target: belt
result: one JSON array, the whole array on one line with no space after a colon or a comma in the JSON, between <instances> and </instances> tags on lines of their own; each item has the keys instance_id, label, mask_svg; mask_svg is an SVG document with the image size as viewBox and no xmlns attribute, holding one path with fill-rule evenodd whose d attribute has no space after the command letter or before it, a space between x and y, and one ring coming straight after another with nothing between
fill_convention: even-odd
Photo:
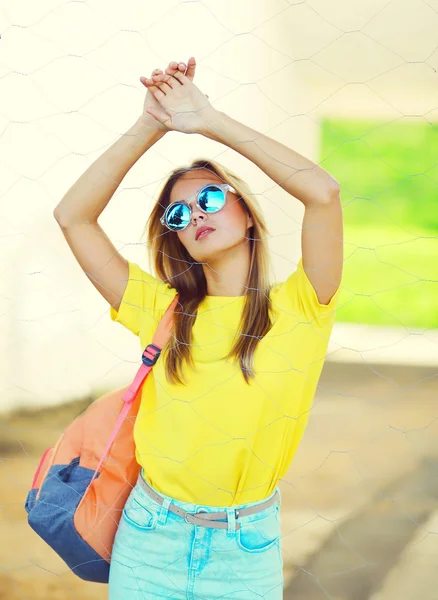
<instances>
[{"instance_id":1,"label":"belt","mask_svg":"<svg viewBox=\"0 0 438 600\"><path fill-rule=\"evenodd\" d=\"M228 522L208 522L220 519L227 519L228 515L226 511L214 512L206 513L205 509L201 509L201 513L194 514L184 510L170 502L168 509L172 512L184 518L185 522L212 528L228 528ZM235 509L235 514L236 522L235 526L236 530L240 529L241 525L236 519L259 512L267 508L276 502L279 498L279 492L277 488L275 494L269 499L254 506L241 509ZM138 482L147 494L161 506L163 503L163 498L159 495L149 486L140 472Z\"/></svg>"}]
</instances>

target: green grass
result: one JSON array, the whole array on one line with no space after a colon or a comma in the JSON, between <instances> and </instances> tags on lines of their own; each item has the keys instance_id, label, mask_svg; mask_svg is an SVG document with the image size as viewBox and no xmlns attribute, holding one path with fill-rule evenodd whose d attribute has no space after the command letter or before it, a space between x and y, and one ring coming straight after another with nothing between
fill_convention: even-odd
<instances>
[{"instance_id":1,"label":"green grass","mask_svg":"<svg viewBox=\"0 0 438 600\"><path fill-rule=\"evenodd\" d=\"M323 121L320 165L333 175L341 185L341 195L344 219L345 262L341 294L337 316L338 321L423 328L438 328L438 126L429 125L423 120L391 123L368 121L338 121L330 119Z\"/></svg>"}]
</instances>

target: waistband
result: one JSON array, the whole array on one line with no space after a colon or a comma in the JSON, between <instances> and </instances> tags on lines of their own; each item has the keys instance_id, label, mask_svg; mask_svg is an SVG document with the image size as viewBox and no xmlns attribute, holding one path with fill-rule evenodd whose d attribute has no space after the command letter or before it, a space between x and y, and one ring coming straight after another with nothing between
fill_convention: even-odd
<instances>
[{"instance_id":1,"label":"waistband","mask_svg":"<svg viewBox=\"0 0 438 600\"><path fill-rule=\"evenodd\" d=\"M228 520L231 516L235 522L235 528L240 530L241 524L238 520L239 517L255 514L264 510L275 503L280 500L280 494L277 487L272 496L266 500L247 507L239 509L227 508L223 511L211 512L207 512L203 508L196 514L186 511L172 502L166 502L169 510L183 518L188 523L213 528L229 528ZM142 468L140 471L137 482L148 495L161 506L166 501L155 491L143 477ZM227 519L227 522L214 522L220 519Z\"/></svg>"}]
</instances>

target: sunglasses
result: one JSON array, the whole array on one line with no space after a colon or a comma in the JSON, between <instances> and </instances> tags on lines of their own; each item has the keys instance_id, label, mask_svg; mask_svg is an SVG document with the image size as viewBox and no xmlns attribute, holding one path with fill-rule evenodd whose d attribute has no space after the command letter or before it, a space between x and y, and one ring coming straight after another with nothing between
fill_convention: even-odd
<instances>
[{"instance_id":1,"label":"sunglasses","mask_svg":"<svg viewBox=\"0 0 438 600\"><path fill-rule=\"evenodd\" d=\"M197 207L205 213L209 214L218 212L225 206L227 190L236 193L235 189L230 184L207 184L199 190L195 196L190 197L186 200L181 200L174 202L167 206L164 215L160 218L160 222L170 230L175 231L179 231L183 230L190 224L192 216L192 209L188 202L191 198L195 197Z\"/></svg>"}]
</instances>

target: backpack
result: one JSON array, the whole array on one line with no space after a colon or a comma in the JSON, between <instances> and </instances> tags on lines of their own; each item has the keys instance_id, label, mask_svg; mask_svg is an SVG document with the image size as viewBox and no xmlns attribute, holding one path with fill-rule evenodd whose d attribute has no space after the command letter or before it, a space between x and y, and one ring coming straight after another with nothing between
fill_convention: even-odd
<instances>
[{"instance_id":1,"label":"backpack","mask_svg":"<svg viewBox=\"0 0 438 600\"><path fill-rule=\"evenodd\" d=\"M141 468L136 460L133 430L141 399L141 387L157 360L170 335L173 312L179 298L175 296L158 325L151 342L142 353L142 363L132 383L128 386L107 393L93 401L63 432L54 446L46 449L40 460L25 502L29 525L65 562L74 573L84 580L108 584L112 546L124 506L132 489L135 485Z\"/></svg>"}]
</instances>

